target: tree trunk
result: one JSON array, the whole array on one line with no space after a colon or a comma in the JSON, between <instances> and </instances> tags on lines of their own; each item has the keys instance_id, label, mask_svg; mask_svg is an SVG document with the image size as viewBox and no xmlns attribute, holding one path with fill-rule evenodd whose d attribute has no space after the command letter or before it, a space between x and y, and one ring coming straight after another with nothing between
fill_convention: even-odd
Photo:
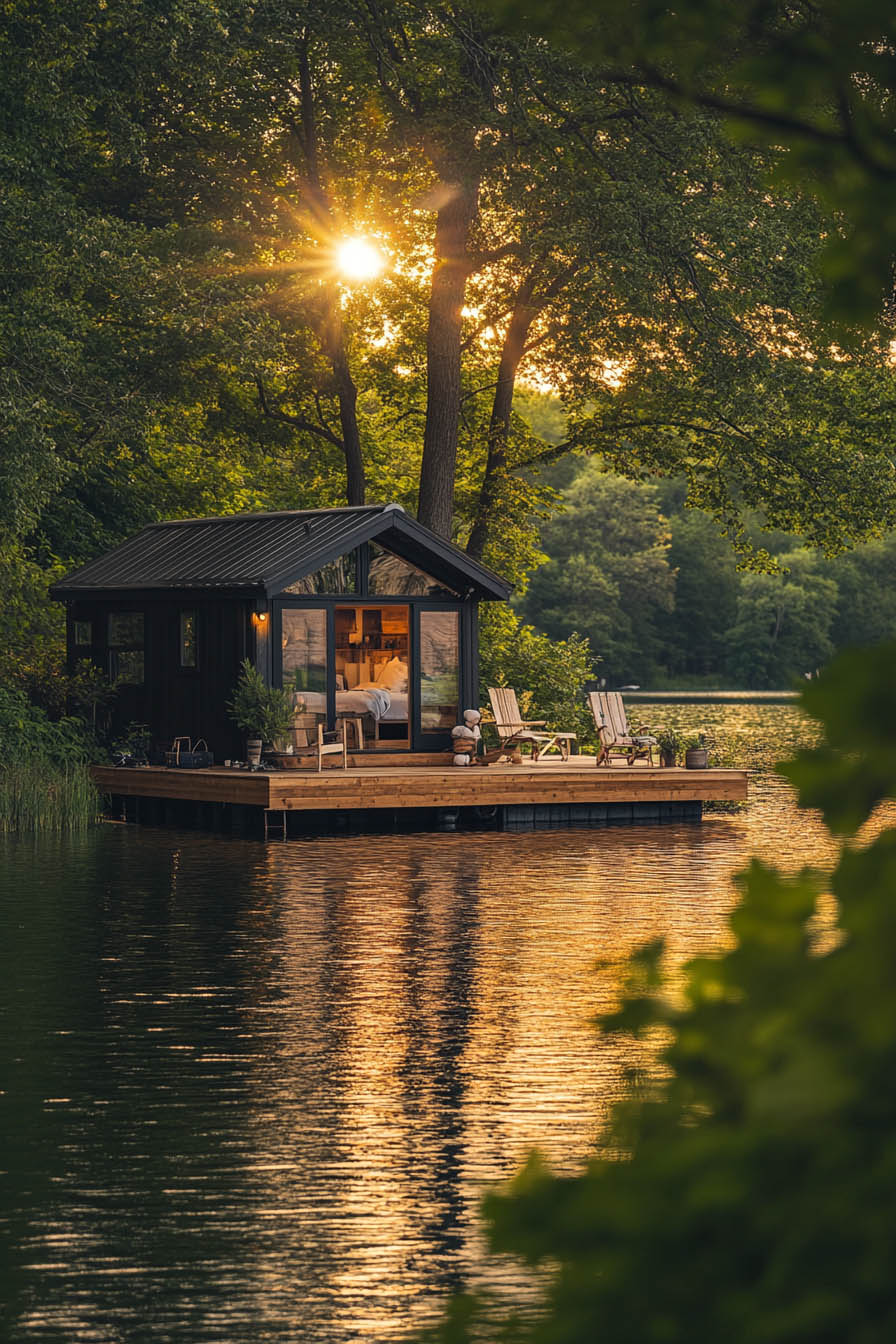
<instances>
[{"instance_id":1,"label":"tree trunk","mask_svg":"<svg viewBox=\"0 0 896 1344\"><path fill-rule=\"evenodd\" d=\"M466 284L472 268L468 247L470 229L478 208L478 180L450 183L451 197L438 211L435 240L435 259L430 298L427 340L427 404L418 507L418 520L442 536L450 536L452 522L461 392L461 341L462 313Z\"/></svg>"},{"instance_id":2,"label":"tree trunk","mask_svg":"<svg viewBox=\"0 0 896 1344\"><path fill-rule=\"evenodd\" d=\"M564 268L536 295L539 273L537 265L525 278L517 292L502 350L490 421L486 464L470 536L466 549L471 558L482 561L488 541L490 528L494 520L501 480L508 467L508 447L514 390L519 367L525 353L531 327L537 316L553 301L575 273L576 267L571 265Z\"/></svg>"},{"instance_id":3,"label":"tree trunk","mask_svg":"<svg viewBox=\"0 0 896 1344\"><path fill-rule=\"evenodd\" d=\"M485 550L501 478L507 468L507 453L514 389L519 366L524 354L529 331L540 307L531 303L536 279L531 274L519 289L502 350L489 425L487 459L472 528L466 551L475 560L481 560Z\"/></svg>"},{"instance_id":4,"label":"tree trunk","mask_svg":"<svg viewBox=\"0 0 896 1344\"><path fill-rule=\"evenodd\" d=\"M347 356L344 329L339 308L339 296L334 286L334 292L328 295L328 307L321 338L333 372L335 388L339 406L342 441L346 472L346 501L348 505L363 505L366 501L366 480L356 408L357 398L357 387L352 377Z\"/></svg>"},{"instance_id":5,"label":"tree trunk","mask_svg":"<svg viewBox=\"0 0 896 1344\"><path fill-rule=\"evenodd\" d=\"M332 370L336 395L338 401L346 475L346 502L350 505L363 505L366 501L366 482L357 415L357 388L351 375L346 346L345 332L340 310L340 296L335 280L325 284L325 307L322 329L318 334ZM333 209L321 178L318 135L309 55L310 35L306 32L299 49L299 70L301 117L299 135L304 155L306 171L306 185L314 215L332 231Z\"/></svg>"}]
</instances>

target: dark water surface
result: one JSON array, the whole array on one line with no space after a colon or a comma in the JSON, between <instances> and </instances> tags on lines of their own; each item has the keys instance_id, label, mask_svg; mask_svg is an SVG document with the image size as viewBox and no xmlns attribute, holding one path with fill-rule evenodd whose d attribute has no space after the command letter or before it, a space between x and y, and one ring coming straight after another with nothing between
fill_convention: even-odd
<instances>
[{"instance_id":1,"label":"dark water surface","mask_svg":"<svg viewBox=\"0 0 896 1344\"><path fill-rule=\"evenodd\" d=\"M621 971L595 961L621 958L645 939L664 936L671 965L724 944L734 873L753 852L789 868L832 859L833 847L816 819L798 814L783 783L759 776L748 811L687 825L513 834L383 836L262 843L180 832L106 825L80 841L3 842L0 929L4 1134L5 1338L13 1342L226 1341L381 1341L399 1339L428 1318L444 1293L487 1283L515 1298L532 1290L515 1263L485 1257L477 1207L485 1186L512 1175L535 1145L561 1170L574 1171L592 1146L636 1050L598 1039L588 1020L613 1002ZM795 708L762 707L758 732L800 731Z\"/></svg>"}]
</instances>

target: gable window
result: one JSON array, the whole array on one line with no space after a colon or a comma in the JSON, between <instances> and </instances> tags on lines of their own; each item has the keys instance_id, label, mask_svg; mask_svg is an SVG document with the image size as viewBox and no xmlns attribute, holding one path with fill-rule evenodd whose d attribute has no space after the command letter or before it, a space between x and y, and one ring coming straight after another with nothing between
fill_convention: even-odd
<instances>
[{"instance_id":1,"label":"gable window","mask_svg":"<svg viewBox=\"0 0 896 1344\"><path fill-rule=\"evenodd\" d=\"M179 661L182 668L195 669L197 664L196 610L182 610L179 615Z\"/></svg>"},{"instance_id":2,"label":"gable window","mask_svg":"<svg viewBox=\"0 0 896 1344\"><path fill-rule=\"evenodd\" d=\"M303 596L352 594L357 592L358 568L357 551L353 550L323 566L313 573L297 580L285 589L286 593Z\"/></svg>"},{"instance_id":3,"label":"gable window","mask_svg":"<svg viewBox=\"0 0 896 1344\"><path fill-rule=\"evenodd\" d=\"M144 617L143 612L110 612L108 619L108 631L109 677L113 682L129 685L142 685L145 679L144 664Z\"/></svg>"},{"instance_id":4,"label":"gable window","mask_svg":"<svg viewBox=\"0 0 896 1344\"><path fill-rule=\"evenodd\" d=\"M459 595L447 586L395 554L372 542L369 545L369 561L368 590L371 595L445 597L455 598Z\"/></svg>"}]
</instances>

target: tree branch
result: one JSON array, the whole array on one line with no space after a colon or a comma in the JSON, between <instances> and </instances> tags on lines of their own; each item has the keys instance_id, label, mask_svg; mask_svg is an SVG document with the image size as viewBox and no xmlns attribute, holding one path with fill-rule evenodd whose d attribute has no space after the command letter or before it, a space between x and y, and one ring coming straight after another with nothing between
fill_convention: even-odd
<instances>
[{"instance_id":1,"label":"tree branch","mask_svg":"<svg viewBox=\"0 0 896 1344\"><path fill-rule=\"evenodd\" d=\"M254 379L257 390L259 407L265 417L287 424L294 428L320 437L344 451L344 444L342 438L338 436L323 423L317 423L302 416L290 414L270 404L260 375L255 375Z\"/></svg>"}]
</instances>

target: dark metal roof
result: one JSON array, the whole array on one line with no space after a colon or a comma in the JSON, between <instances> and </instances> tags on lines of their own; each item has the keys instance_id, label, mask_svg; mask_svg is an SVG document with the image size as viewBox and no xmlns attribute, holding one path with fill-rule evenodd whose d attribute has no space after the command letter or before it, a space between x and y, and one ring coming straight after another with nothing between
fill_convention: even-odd
<instances>
[{"instance_id":1,"label":"dark metal roof","mask_svg":"<svg viewBox=\"0 0 896 1344\"><path fill-rule=\"evenodd\" d=\"M410 518L397 504L373 506L236 515L218 518L189 519L153 524L112 551L84 565L52 586L51 593L58 598L84 596L102 591L119 593L149 590L238 590L270 596L373 537L405 558L457 586L459 579L479 597L507 598L511 586L448 541Z\"/></svg>"}]
</instances>

